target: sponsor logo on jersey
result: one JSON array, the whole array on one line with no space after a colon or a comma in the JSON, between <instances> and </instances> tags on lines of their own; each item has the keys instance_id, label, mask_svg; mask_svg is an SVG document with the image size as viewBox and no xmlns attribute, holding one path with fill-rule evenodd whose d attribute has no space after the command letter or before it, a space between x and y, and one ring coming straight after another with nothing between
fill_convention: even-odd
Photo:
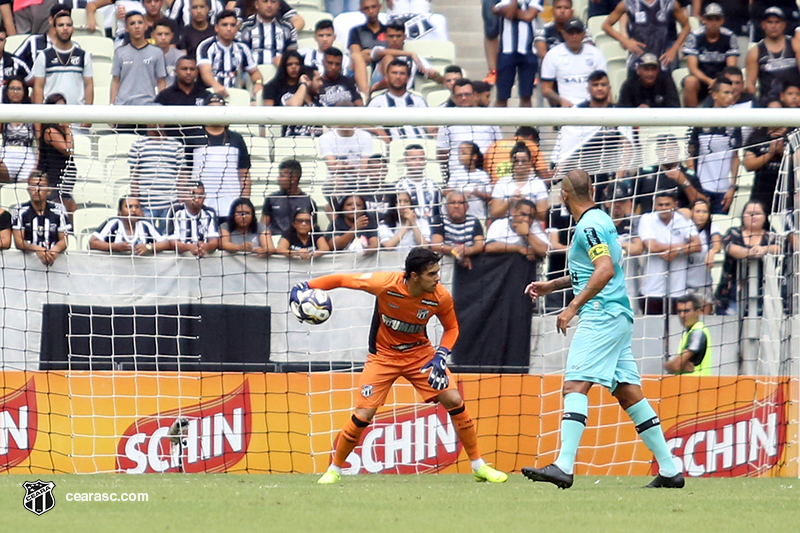
<instances>
[{"instance_id":1,"label":"sponsor logo on jersey","mask_svg":"<svg viewBox=\"0 0 800 533\"><path fill-rule=\"evenodd\" d=\"M29 456L34 447L37 435L38 425L38 411L34 379L31 379L21 387L0 398L0 472L4 472L25 461Z\"/></svg>"},{"instance_id":2,"label":"sponsor logo on jersey","mask_svg":"<svg viewBox=\"0 0 800 533\"><path fill-rule=\"evenodd\" d=\"M404 298L406 297L402 294L391 290L387 290L386 293L387 295L399 298Z\"/></svg>"},{"instance_id":3,"label":"sponsor logo on jersey","mask_svg":"<svg viewBox=\"0 0 800 533\"><path fill-rule=\"evenodd\" d=\"M685 472L691 476L737 477L762 475L783 461L786 440L787 418L785 398L786 383L781 383L775 392L762 399L755 400L750 404L731 410L708 413L682 421L665 432L668 447Z\"/></svg>"},{"instance_id":4,"label":"sponsor logo on jersey","mask_svg":"<svg viewBox=\"0 0 800 533\"><path fill-rule=\"evenodd\" d=\"M432 306L437 306L439 305L437 301L430 300L426 299L423 298L421 301L422 304Z\"/></svg>"},{"instance_id":5,"label":"sponsor logo on jersey","mask_svg":"<svg viewBox=\"0 0 800 533\"><path fill-rule=\"evenodd\" d=\"M248 448L252 432L251 412L248 380L231 392L196 404L154 414L135 421L125 430L117 446L117 470L124 473L199 472L225 472L244 458ZM178 430L170 434L170 429L174 426Z\"/></svg>"},{"instance_id":6,"label":"sponsor logo on jersey","mask_svg":"<svg viewBox=\"0 0 800 533\"><path fill-rule=\"evenodd\" d=\"M413 324L389 317L381 313L381 318L384 325L390 329L402 333L415 334L423 332L427 326L423 324Z\"/></svg>"}]
</instances>

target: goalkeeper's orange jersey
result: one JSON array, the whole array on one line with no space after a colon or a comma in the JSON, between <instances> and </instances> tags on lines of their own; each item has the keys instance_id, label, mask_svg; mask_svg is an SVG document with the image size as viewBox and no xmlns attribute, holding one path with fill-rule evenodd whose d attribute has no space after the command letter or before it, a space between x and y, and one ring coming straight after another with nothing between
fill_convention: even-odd
<instances>
[{"instance_id":1,"label":"goalkeeper's orange jersey","mask_svg":"<svg viewBox=\"0 0 800 533\"><path fill-rule=\"evenodd\" d=\"M435 291L414 298L409 292L402 272L375 272L359 274L333 274L319 277L308 281L311 288L327 290L341 287L366 291L377 297L375 311L370 331L369 346L370 353L382 356L415 356L431 352L431 344L426 332L427 323L433 315L437 316L445 330L439 345L451 350L459 333L452 297L441 283L437 284Z\"/></svg>"}]
</instances>

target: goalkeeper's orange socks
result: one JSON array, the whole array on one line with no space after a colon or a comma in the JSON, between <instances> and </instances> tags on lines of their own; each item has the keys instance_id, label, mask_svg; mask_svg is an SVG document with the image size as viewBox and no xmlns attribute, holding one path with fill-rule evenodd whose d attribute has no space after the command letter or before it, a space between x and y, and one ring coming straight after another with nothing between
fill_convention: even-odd
<instances>
[{"instance_id":1,"label":"goalkeeper's orange socks","mask_svg":"<svg viewBox=\"0 0 800 533\"><path fill-rule=\"evenodd\" d=\"M659 466L659 474L664 477L672 477L678 474L679 470L676 466L674 458L670 452L660 425L660 421L657 415L647 400L643 399L637 403L625 410L635 425L638 433L648 448L654 455Z\"/></svg>"},{"instance_id":2,"label":"goalkeeper's orange socks","mask_svg":"<svg viewBox=\"0 0 800 533\"><path fill-rule=\"evenodd\" d=\"M447 412L455 426L458 436L471 461L480 461L480 453L478 449L477 435L474 422L467 410L463 402L461 405Z\"/></svg>"},{"instance_id":3,"label":"goalkeeper's orange socks","mask_svg":"<svg viewBox=\"0 0 800 533\"><path fill-rule=\"evenodd\" d=\"M345 465L348 456L357 445L364 431L368 427L369 422L363 420L353 414L342 429L338 437L337 443L332 464L340 469Z\"/></svg>"},{"instance_id":4,"label":"goalkeeper's orange socks","mask_svg":"<svg viewBox=\"0 0 800 533\"><path fill-rule=\"evenodd\" d=\"M561 439L561 447L559 451L559 455L554 464L566 474L573 474L574 463L580 440L585 429L588 415L588 396L580 393L567 393L564 398L564 413L562 417L560 433Z\"/></svg>"}]
</instances>

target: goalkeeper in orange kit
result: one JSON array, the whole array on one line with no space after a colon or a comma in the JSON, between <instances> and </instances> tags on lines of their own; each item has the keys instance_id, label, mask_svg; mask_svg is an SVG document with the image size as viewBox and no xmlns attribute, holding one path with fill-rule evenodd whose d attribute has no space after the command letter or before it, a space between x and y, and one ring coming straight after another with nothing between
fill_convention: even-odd
<instances>
[{"instance_id":1,"label":"goalkeeper in orange kit","mask_svg":"<svg viewBox=\"0 0 800 533\"><path fill-rule=\"evenodd\" d=\"M425 402L440 402L449 413L461 441L471 461L475 480L499 483L505 482L509 476L488 465L480 456L474 422L470 416L447 367L446 359L458 336L459 331L451 294L439 283L440 255L426 248L413 248L405 259L405 272L381 272L357 274L334 274L319 277L293 287L292 294L308 289L321 289L348 288L366 291L376 296L376 307L370 332L368 358L359 380L359 395L351 418L340 432L332 463L317 483L324 484L337 483L341 477L342 468L379 408L383 405L393 383L401 376L407 379L422 396ZM426 333L427 323L433 315L437 315L445 330L439 347L434 350Z\"/></svg>"}]
</instances>

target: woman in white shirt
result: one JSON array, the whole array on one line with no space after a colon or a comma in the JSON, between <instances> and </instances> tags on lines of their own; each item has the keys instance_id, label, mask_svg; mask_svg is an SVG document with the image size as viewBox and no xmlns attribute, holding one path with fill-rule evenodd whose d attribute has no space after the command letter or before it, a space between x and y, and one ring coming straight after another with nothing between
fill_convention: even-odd
<instances>
[{"instance_id":1,"label":"woman in white shirt","mask_svg":"<svg viewBox=\"0 0 800 533\"><path fill-rule=\"evenodd\" d=\"M378 229L378 234L381 246L385 248L392 248L406 252L417 246L430 244L431 228L427 221L423 218L417 218L415 207L410 196L407 192L397 192L395 206L390 205L385 219Z\"/></svg>"},{"instance_id":2,"label":"woman in white shirt","mask_svg":"<svg viewBox=\"0 0 800 533\"><path fill-rule=\"evenodd\" d=\"M459 168L452 170L447 183L447 192L454 190L463 193L468 202L468 209L467 214L474 216L483 223L487 219L487 203L491 198L491 180L489 176L483 169L484 158L477 144L468 141L462 143L459 147Z\"/></svg>"},{"instance_id":3,"label":"woman in white shirt","mask_svg":"<svg viewBox=\"0 0 800 533\"><path fill-rule=\"evenodd\" d=\"M713 292L711 270L714 264L715 256L721 249L721 236L718 226L712 222L709 203L703 199L698 199L693 203L691 211L691 219L694 223L698 231L702 249L688 256L689 264L687 271L687 290L701 299L704 303L705 314L710 314L712 310Z\"/></svg>"}]
</instances>

